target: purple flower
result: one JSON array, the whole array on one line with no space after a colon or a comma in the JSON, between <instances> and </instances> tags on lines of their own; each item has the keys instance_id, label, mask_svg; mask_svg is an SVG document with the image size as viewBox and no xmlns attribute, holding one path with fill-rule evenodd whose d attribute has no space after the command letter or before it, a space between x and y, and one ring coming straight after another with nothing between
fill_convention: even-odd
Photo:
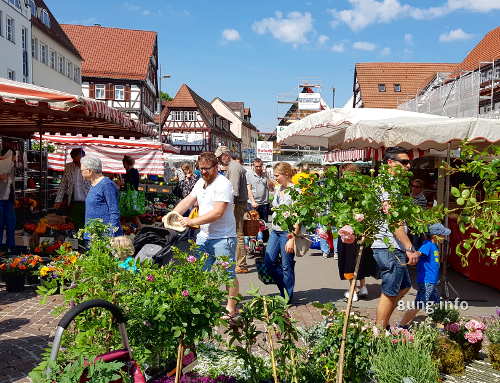
<instances>
[{"instance_id":1,"label":"purple flower","mask_svg":"<svg viewBox=\"0 0 500 383\"><path fill-rule=\"evenodd\" d=\"M151 282L155 280L154 276L150 274L149 274L146 279Z\"/></svg>"},{"instance_id":2,"label":"purple flower","mask_svg":"<svg viewBox=\"0 0 500 383\"><path fill-rule=\"evenodd\" d=\"M181 294L183 295L181 296L188 297L189 295L189 291L187 290L183 290Z\"/></svg>"},{"instance_id":3,"label":"purple flower","mask_svg":"<svg viewBox=\"0 0 500 383\"><path fill-rule=\"evenodd\" d=\"M457 323L449 323L451 324L447 324L445 327L446 330L452 333L458 333L460 330L460 325Z\"/></svg>"},{"instance_id":4,"label":"purple flower","mask_svg":"<svg viewBox=\"0 0 500 383\"><path fill-rule=\"evenodd\" d=\"M187 260L189 263L193 263L197 261L197 258L191 255L192 256L188 256L187 259Z\"/></svg>"},{"instance_id":5,"label":"purple flower","mask_svg":"<svg viewBox=\"0 0 500 383\"><path fill-rule=\"evenodd\" d=\"M497 307L496 312L497 316L500 316L500 309L498 308Z\"/></svg>"}]
</instances>

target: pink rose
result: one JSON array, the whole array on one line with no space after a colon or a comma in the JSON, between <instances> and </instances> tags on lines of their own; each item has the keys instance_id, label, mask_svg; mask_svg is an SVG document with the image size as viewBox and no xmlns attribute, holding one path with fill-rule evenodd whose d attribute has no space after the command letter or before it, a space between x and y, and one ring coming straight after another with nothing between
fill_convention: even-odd
<instances>
[{"instance_id":1,"label":"pink rose","mask_svg":"<svg viewBox=\"0 0 500 383\"><path fill-rule=\"evenodd\" d=\"M466 329L470 331L479 330L483 330L487 327L483 323L473 319L473 320L468 321L465 325Z\"/></svg>"},{"instance_id":2,"label":"pink rose","mask_svg":"<svg viewBox=\"0 0 500 383\"><path fill-rule=\"evenodd\" d=\"M483 340L483 335L481 331L477 330L475 331L470 331L465 333L464 335L465 339L467 339L469 343L474 344Z\"/></svg>"},{"instance_id":3,"label":"pink rose","mask_svg":"<svg viewBox=\"0 0 500 383\"><path fill-rule=\"evenodd\" d=\"M193 263L197 261L197 258L191 255L192 256L188 256L187 259L187 260L189 263Z\"/></svg>"},{"instance_id":4,"label":"pink rose","mask_svg":"<svg viewBox=\"0 0 500 383\"><path fill-rule=\"evenodd\" d=\"M457 323L450 323L452 324L447 324L445 327L446 330L452 333L458 333L460 330L460 325Z\"/></svg>"},{"instance_id":5,"label":"pink rose","mask_svg":"<svg viewBox=\"0 0 500 383\"><path fill-rule=\"evenodd\" d=\"M360 213L356 213L355 215L354 213L354 219L358 222L362 222L365 218L364 214Z\"/></svg>"},{"instance_id":6,"label":"pink rose","mask_svg":"<svg viewBox=\"0 0 500 383\"><path fill-rule=\"evenodd\" d=\"M147 276L147 280L151 282L155 280L154 276L150 274Z\"/></svg>"},{"instance_id":7,"label":"pink rose","mask_svg":"<svg viewBox=\"0 0 500 383\"><path fill-rule=\"evenodd\" d=\"M229 262L225 262L225 261L221 263L221 265L224 269L228 269L230 266Z\"/></svg>"},{"instance_id":8,"label":"pink rose","mask_svg":"<svg viewBox=\"0 0 500 383\"><path fill-rule=\"evenodd\" d=\"M343 243L350 244L351 244L355 241L355 237L353 228L349 225L345 225L345 226L340 229L339 229L338 233Z\"/></svg>"},{"instance_id":9,"label":"pink rose","mask_svg":"<svg viewBox=\"0 0 500 383\"><path fill-rule=\"evenodd\" d=\"M384 214L389 214L390 205L388 201L383 201L382 204L382 210Z\"/></svg>"},{"instance_id":10,"label":"pink rose","mask_svg":"<svg viewBox=\"0 0 500 383\"><path fill-rule=\"evenodd\" d=\"M189 291L187 290L183 290L181 294L183 295L181 296L188 297L189 295Z\"/></svg>"}]
</instances>

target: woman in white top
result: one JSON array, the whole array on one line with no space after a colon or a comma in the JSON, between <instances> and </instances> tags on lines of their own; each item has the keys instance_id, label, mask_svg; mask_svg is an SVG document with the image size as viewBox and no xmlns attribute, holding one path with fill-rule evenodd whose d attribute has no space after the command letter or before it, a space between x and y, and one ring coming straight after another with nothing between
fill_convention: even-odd
<instances>
[{"instance_id":1,"label":"woman in white top","mask_svg":"<svg viewBox=\"0 0 500 383\"><path fill-rule=\"evenodd\" d=\"M293 233L287 231L274 223L276 213L274 212L272 216L271 230L264 260L266 267L276 283L280 292L283 297L287 297L289 302L292 300L295 281L294 265L295 267L294 254L295 241ZM291 196L286 189L293 185L291 179L293 175L293 170L290 164L281 161L274 166L274 177L279 186L275 190L274 198L272 204L273 208L282 205L290 205L292 202ZM294 231L297 236L300 231L300 229L297 225Z\"/></svg>"}]
</instances>

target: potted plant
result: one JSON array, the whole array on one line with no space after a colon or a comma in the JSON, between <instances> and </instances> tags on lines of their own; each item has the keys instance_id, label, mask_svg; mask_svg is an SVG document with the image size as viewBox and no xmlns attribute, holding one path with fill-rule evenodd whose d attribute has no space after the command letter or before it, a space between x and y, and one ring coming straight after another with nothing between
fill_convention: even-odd
<instances>
[{"instance_id":1,"label":"potted plant","mask_svg":"<svg viewBox=\"0 0 500 383\"><path fill-rule=\"evenodd\" d=\"M25 286L26 276L28 273L28 257L16 257L14 258L7 259L4 263L0 264L0 270L8 292L17 292L24 291Z\"/></svg>"},{"instance_id":2,"label":"potted plant","mask_svg":"<svg viewBox=\"0 0 500 383\"><path fill-rule=\"evenodd\" d=\"M500 370L500 309L496 309L497 316L488 322L488 327L486 331L486 334L489 341L488 350L488 355L494 369Z\"/></svg>"},{"instance_id":3,"label":"potted plant","mask_svg":"<svg viewBox=\"0 0 500 383\"><path fill-rule=\"evenodd\" d=\"M464 356L464 362L468 363L478 358L484 336L484 332L486 329L485 323L473 319L466 322L463 321L446 324L445 329L449 337L461 346Z\"/></svg>"},{"instance_id":4,"label":"potted plant","mask_svg":"<svg viewBox=\"0 0 500 383\"><path fill-rule=\"evenodd\" d=\"M39 283L39 274L38 270L43 261L43 260L40 256L31 254L27 254L29 255L22 256L27 258L27 267L28 267L27 271L28 271L26 278L26 283L31 285L35 285Z\"/></svg>"}]
</instances>

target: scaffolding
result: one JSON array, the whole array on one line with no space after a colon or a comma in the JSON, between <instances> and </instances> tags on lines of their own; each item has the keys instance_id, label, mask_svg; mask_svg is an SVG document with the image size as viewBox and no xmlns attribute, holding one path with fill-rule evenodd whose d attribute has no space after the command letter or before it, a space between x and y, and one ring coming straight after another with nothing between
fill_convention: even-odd
<instances>
[{"instance_id":1,"label":"scaffolding","mask_svg":"<svg viewBox=\"0 0 500 383\"><path fill-rule=\"evenodd\" d=\"M480 116L486 118L500 118L500 61L480 62L475 71L462 71L454 78L448 73L438 73L432 82L418 91L415 97L399 105L397 109L454 117L476 117Z\"/></svg>"}]
</instances>

